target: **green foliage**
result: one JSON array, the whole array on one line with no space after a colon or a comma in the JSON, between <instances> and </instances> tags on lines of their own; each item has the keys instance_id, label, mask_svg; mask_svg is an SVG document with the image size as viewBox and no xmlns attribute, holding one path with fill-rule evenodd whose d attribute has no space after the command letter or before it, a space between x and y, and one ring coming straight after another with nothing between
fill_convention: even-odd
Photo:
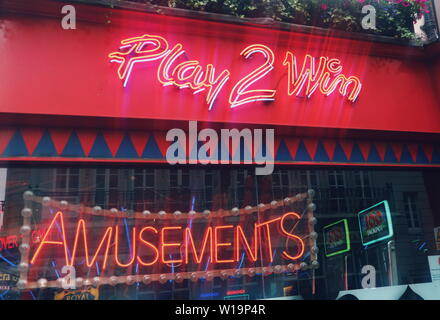
<instances>
[{"instance_id":1,"label":"green foliage","mask_svg":"<svg viewBox=\"0 0 440 320\"><path fill-rule=\"evenodd\" d=\"M370 33L395 37L405 39L410 39L414 38L413 29L413 22L416 16L420 16L422 0L409 0L399 3L394 3L390 0L131 0L139 2L147 2L158 5L208 12L232 15L243 18L255 18L262 17L271 18L277 21L335 29L356 32ZM362 17L362 6L372 4L376 9L376 30L364 30L361 25Z\"/></svg>"}]
</instances>

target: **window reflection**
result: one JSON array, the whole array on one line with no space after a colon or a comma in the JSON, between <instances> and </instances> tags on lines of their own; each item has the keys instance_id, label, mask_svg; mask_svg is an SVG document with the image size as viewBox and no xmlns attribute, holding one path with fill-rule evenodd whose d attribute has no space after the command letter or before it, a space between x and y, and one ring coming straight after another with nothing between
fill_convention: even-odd
<instances>
[{"instance_id":1,"label":"window reflection","mask_svg":"<svg viewBox=\"0 0 440 320\"><path fill-rule=\"evenodd\" d=\"M104 209L114 208L126 212L142 212L148 209L154 216L161 210L172 213L177 210L182 212L241 208L283 199L313 189L317 220L319 268L312 272L308 270L267 275L260 274L224 279L190 281L158 283L110 286L106 284L100 288L100 299L222 299L228 296L228 292L244 292L240 298L260 299L284 296L286 293L308 299L334 299L340 291L361 289L364 275L361 271L364 266L374 266L377 287L416 283L427 283L431 281L428 257L438 254L433 231L440 223L439 211L431 208L439 208L438 195L432 190L439 190L439 172L393 170L314 168L278 168L269 176L255 176L252 168L245 167L229 168L210 167L202 168L173 168L156 166L128 167L46 167L26 168L16 167L7 169L5 202L0 204L4 212L0 232L0 255L15 265L19 262L18 238L7 238L18 235L22 222L23 191L32 190L34 194L89 207L99 206ZM384 200L388 200L395 235L391 238L366 246L361 241L358 213ZM342 219L347 219L351 249L341 254L326 257L323 228ZM33 218L33 227L38 226L44 218L40 207L36 209ZM0 269L4 272L14 273L14 268L2 259ZM50 298L54 292L40 290L33 292L39 298ZM370 219L372 225L381 223L377 214ZM32 235L35 241L41 240L41 233ZM53 270L61 267L57 262L49 267ZM340 240L335 232L332 239ZM247 263L239 261L238 268Z\"/></svg>"}]
</instances>

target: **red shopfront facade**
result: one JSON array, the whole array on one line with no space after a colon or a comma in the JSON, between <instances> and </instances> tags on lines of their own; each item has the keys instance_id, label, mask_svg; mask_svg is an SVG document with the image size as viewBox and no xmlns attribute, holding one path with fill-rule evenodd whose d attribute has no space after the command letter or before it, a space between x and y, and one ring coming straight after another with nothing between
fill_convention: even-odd
<instances>
[{"instance_id":1,"label":"red shopfront facade","mask_svg":"<svg viewBox=\"0 0 440 320\"><path fill-rule=\"evenodd\" d=\"M399 235L397 221L408 218L412 229L420 229L429 255L437 254L434 233L427 235L425 230L440 225L439 204L440 131L439 60L437 46L420 47L345 38L329 33L325 35L246 24L237 24L156 13L76 4L77 30L64 30L60 25L62 3L49 1L6 1L2 3L0 66L0 161L8 172L3 233L5 237L22 232L22 192L31 189L42 205L44 196L84 206L83 213L92 212L96 204L111 215L110 201L121 196L122 181L133 181L133 198L125 198L114 213L124 212L129 203L137 202L136 187L157 194L161 179L169 179L167 193L170 203L155 194L141 206L131 208L134 217L144 211L159 212L162 204L165 216L179 210L185 215L191 210L203 212L202 208L218 213L221 208L231 213L230 201L245 214L245 204L255 208L261 203L267 203L316 188L324 207L315 209L318 235L339 218L348 219L353 244L350 253L331 258L324 255L324 239L303 246L308 257L282 263L282 272L275 272L272 259L255 272L263 277L288 277L272 281L278 289L260 288L258 283L250 289L234 280L230 286L219 284L205 290L201 284L185 296L179 296L175 287L164 289L169 294L161 295L163 287L177 285L175 260L161 260L172 269L151 272L154 276L143 286L155 286L145 298L224 298L237 292L253 299L279 296L278 291L294 286L295 296L334 298L328 287L337 282L340 290L360 288L362 262L355 258L357 212L386 199L387 192L366 190L374 189L371 175L423 179L417 200L419 225L412 214L411 188L402 191L402 213L396 204L392 209L396 241L411 241ZM219 178L199 209L186 202L197 201L198 194L182 195L184 207L173 204L174 191L180 197L179 186L192 184L195 178L184 170L206 170L203 165L180 166L164 178L161 171L173 170L165 158L170 142L166 140L166 132L174 127L188 131L188 121L197 121L199 128L275 129L274 151L275 173L269 182L246 177L227 182L226 189L241 186L235 203L228 192L215 197L217 184L222 190L222 177L234 169L240 175L241 166L212 165L207 167ZM397 271L392 275L378 267L383 286L430 281L409 279L410 269L400 272L398 264L406 259L398 254L395 262L385 261ZM43 231L37 241L29 237L31 267L18 269L22 280L32 272L35 254L45 240ZM213 267L215 281L229 281L222 271L246 270L241 278L250 276L238 257L234 266ZM134 287L137 278L122 281L108 276L102 285ZM47 287L39 282L40 275L29 282L23 294L41 292ZM345 279L324 280L335 264L340 266ZM334 194L348 188L350 178L363 195ZM205 271L199 267L182 272L183 281L195 286L191 273ZM47 228L55 216L53 211L51 219L34 221L33 231ZM87 189L69 193L76 183L86 185L88 178L96 182ZM311 266L316 262L305 276L300 275L301 263ZM52 181L45 181L45 170L56 170ZM243 144L240 151L253 153L252 145ZM149 185L148 170L155 170L153 184ZM83 280L99 276L96 269L93 274L86 272ZM140 274L124 269L123 277ZM189 143L187 156L199 144ZM297 176L303 188L292 187ZM60 253L46 249L46 258ZM396 178L394 184L412 184ZM98 189L104 189L102 199L96 195ZM337 213L354 210L351 216ZM101 297L110 298L111 294L101 292ZM111 179L121 179L113 187ZM133 170L127 178L124 169ZM276 216L287 213L284 207ZM324 183L328 191L319 191ZM353 205L359 197L363 203ZM427 219L423 210L431 212ZM93 170L93 179L86 172ZM120 217L129 217L129 210Z\"/></svg>"}]
</instances>

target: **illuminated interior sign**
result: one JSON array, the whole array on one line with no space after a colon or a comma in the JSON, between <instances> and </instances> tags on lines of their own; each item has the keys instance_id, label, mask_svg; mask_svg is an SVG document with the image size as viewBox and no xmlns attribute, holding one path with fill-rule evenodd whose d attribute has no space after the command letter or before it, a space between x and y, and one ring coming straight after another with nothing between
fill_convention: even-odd
<instances>
[{"instance_id":1,"label":"illuminated interior sign","mask_svg":"<svg viewBox=\"0 0 440 320\"><path fill-rule=\"evenodd\" d=\"M202 293L200 294L200 298L208 298L213 297L217 297L221 294L219 292L215 292L215 291L213 292L208 292Z\"/></svg>"},{"instance_id":2,"label":"illuminated interior sign","mask_svg":"<svg viewBox=\"0 0 440 320\"><path fill-rule=\"evenodd\" d=\"M236 290L228 290L226 293L226 295L232 295L245 294L246 292L246 290L242 289L238 289Z\"/></svg>"},{"instance_id":3,"label":"illuminated interior sign","mask_svg":"<svg viewBox=\"0 0 440 320\"><path fill-rule=\"evenodd\" d=\"M8 290L16 284L19 279L19 277L18 276L4 271L0 269L0 291L4 290Z\"/></svg>"},{"instance_id":4,"label":"illuminated interior sign","mask_svg":"<svg viewBox=\"0 0 440 320\"><path fill-rule=\"evenodd\" d=\"M393 237L393 227L391 218L391 214L389 208L388 201L385 200L377 204L358 213L358 219L360 228L362 243L365 246Z\"/></svg>"},{"instance_id":5,"label":"illuminated interior sign","mask_svg":"<svg viewBox=\"0 0 440 320\"><path fill-rule=\"evenodd\" d=\"M110 62L119 63L117 73L126 88L135 64L159 62L157 70L157 80L164 86L173 85L180 89L190 89L195 94L206 91L206 102L210 111L225 85L231 79L231 71L226 70L218 71L213 64L202 65L198 60L190 60L187 56L183 44L178 43L171 47L167 40L160 36L147 34L122 40L118 51L109 54ZM316 90L327 96L337 90L342 96L346 96L349 101L354 102L359 95L362 87L360 79L354 76L347 76L342 73L343 68L340 60L327 57L315 58L308 54L304 58L302 66L298 63L297 58L292 52L287 51L282 65L286 67L280 78L287 72L287 94L310 98ZM254 85L258 87L258 82L270 73L274 71L275 55L271 48L262 44L251 44L242 50L240 55L246 60L253 56L262 59L262 63L234 84L229 95L229 103L231 108L258 101L274 101L278 90L274 88L255 89Z\"/></svg>"},{"instance_id":6,"label":"illuminated interior sign","mask_svg":"<svg viewBox=\"0 0 440 320\"><path fill-rule=\"evenodd\" d=\"M293 291L293 286L286 286L288 287L284 287L283 290L283 295L286 296L291 296Z\"/></svg>"},{"instance_id":7,"label":"illuminated interior sign","mask_svg":"<svg viewBox=\"0 0 440 320\"><path fill-rule=\"evenodd\" d=\"M55 294L55 300L99 300L99 289L90 287L90 288L83 290L64 290L61 292Z\"/></svg>"},{"instance_id":8,"label":"illuminated interior sign","mask_svg":"<svg viewBox=\"0 0 440 320\"><path fill-rule=\"evenodd\" d=\"M18 247L18 242L17 242L19 238L15 235L9 235L11 236L1 237L0 240L0 252L4 250L6 250Z\"/></svg>"},{"instance_id":9,"label":"illuminated interior sign","mask_svg":"<svg viewBox=\"0 0 440 320\"><path fill-rule=\"evenodd\" d=\"M66 266L77 266L77 260L82 257L87 268L96 268L98 262L102 271L106 270L112 257L113 263L122 268L128 268L135 264L143 266L152 266L160 264L178 264L179 266L191 264L224 264L240 262L245 255L252 262L260 260L264 254L270 263L274 261L274 252L272 246L273 233L286 243L285 248L279 253L284 260L298 260L303 256L305 249L305 243L299 235L292 233L287 226L300 220L301 216L294 212L288 212L276 218L258 223L254 223L251 236L246 236L242 225L225 225L207 226L203 232L194 232L191 226L183 226L179 225L158 227L141 225L132 227L130 232L126 232L126 238L132 240L128 242L128 248L130 252L124 255L129 256L123 262L120 256L121 247L127 248L126 241L122 244L122 229L118 225L105 227L100 233L87 227L87 222L83 219L78 220L74 229L72 242L68 244L66 229L65 215L59 210L54 216L42 239L32 256L30 263L35 264L42 259L48 258L48 255L58 249L62 254ZM95 250L90 247L91 238L93 238Z\"/></svg>"},{"instance_id":10,"label":"illuminated interior sign","mask_svg":"<svg viewBox=\"0 0 440 320\"><path fill-rule=\"evenodd\" d=\"M32 203L26 202L27 207L37 205L41 208L41 214L32 221L32 210L28 207L22 210L23 224L20 231L23 236L20 246L21 260L19 265L20 279L17 285L21 290L46 287L66 289L75 277L77 286L70 289L108 284L113 286L119 283L131 284L142 282L147 285L156 280L163 284L169 281L181 282L187 280L195 282L202 278L208 281L218 277L224 280L234 277L277 274L318 268L316 238L313 198L313 193L305 192L286 199L240 208L225 209L168 213L162 210L154 214L147 210L140 212L84 206L32 195ZM32 222L39 231L32 236L30 226ZM32 237L37 243L31 246Z\"/></svg>"},{"instance_id":11,"label":"illuminated interior sign","mask_svg":"<svg viewBox=\"0 0 440 320\"><path fill-rule=\"evenodd\" d=\"M0 252L4 250L14 249L19 247L19 243L23 237L23 236L24 235L21 234L17 235L10 235L2 237L0 237ZM43 234L41 234L45 231L39 230L33 230L31 234L31 245L33 245L39 242L39 240Z\"/></svg>"},{"instance_id":12,"label":"illuminated interior sign","mask_svg":"<svg viewBox=\"0 0 440 320\"><path fill-rule=\"evenodd\" d=\"M330 257L350 251L350 236L347 219L342 219L326 226L323 228L324 238L325 251L326 257Z\"/></svg>"}]
</instances>

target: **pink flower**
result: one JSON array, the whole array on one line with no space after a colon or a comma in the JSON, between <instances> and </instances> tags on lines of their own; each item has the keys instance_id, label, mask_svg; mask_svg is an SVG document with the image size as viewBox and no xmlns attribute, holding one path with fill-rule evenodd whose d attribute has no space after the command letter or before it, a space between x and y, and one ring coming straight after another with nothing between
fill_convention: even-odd
<instances>
[{"instance_id":1,"label":"pink flower","mask_svg":"<svg viewBox=\"0 0 440 320\"><path fill-rule=\"evenodd\" d=\"M325 4L321 4L321 9L323 10L325 10L329 7Z\"/></svg>"}]
</instances>

